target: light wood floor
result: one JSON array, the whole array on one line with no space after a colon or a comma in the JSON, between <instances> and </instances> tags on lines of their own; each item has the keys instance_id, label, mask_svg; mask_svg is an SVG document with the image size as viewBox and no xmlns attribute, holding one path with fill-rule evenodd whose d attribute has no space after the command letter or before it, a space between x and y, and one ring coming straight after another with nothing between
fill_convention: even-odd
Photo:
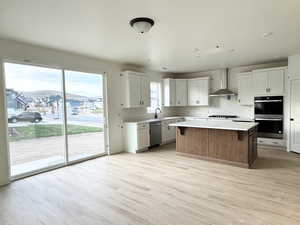
<instances>
[{"instance_id":1,"label":"light wood floor","mask_svg":"<svg viewBox=\"0 0 300 225\"><path fill-rule=\"evenodd\" d=\"M123 154L105 157L20 180L0 189L0 225L7 225L134 225L260 225L300 225L300 155L273 150L259 150L259 158L254 169L246 169L183 157L175 154L175 145L168 145L158 151L138 154Z\"/></svg>"}]
</instances>

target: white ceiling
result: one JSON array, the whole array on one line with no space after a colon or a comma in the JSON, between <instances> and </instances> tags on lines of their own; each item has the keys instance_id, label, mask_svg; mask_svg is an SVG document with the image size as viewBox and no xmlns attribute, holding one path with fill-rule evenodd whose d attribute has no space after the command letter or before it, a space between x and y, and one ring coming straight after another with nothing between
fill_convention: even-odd
<instances>
[{"instance_id":1,"label":"white ceiling","mask_svg":"<svg viewBox=\"0 0 300 225\"><path fill-rule=\"evenodd\" d=\"M167 66L169 72L188 72L251 64L282 59L292 54L300 52L300 31L299 27L300 17L300 0L294 0L150 0L41 0L0 0L0 38L11 39L100 58L111 60L123 63L142 65L157 70ZM152 17L155 21L155 25L149 33L141 35L134 31L128 24L130 19L142 16ZM213 48L219 43L223 45L224 51L215 54ZM273 32L272 36L263 39L262 35L267 32ZM235 52L228 52L232 48Z\"/></svg>"}]
</instances>

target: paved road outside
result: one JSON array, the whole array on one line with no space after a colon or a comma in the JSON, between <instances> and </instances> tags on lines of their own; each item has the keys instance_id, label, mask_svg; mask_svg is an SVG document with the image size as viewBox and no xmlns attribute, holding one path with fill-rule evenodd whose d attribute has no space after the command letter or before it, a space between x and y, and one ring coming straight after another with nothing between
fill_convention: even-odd
<instances>
[{"instance_id":1,"label":"paved road outside","mask_svg":"<svg viewBox=\"0 0 300 225\"><path fill-rule=\"evenodd\" d=\"M103 115L102 114L98 114L86 113L87 114L82 114L76 115L68 114L67 119L68 124L97 127L103 127L104 121ZM39 124L46 124L44 125L51 124L63 124L63 119L61 115L59 118L55 115L51 114L45 114L47 115L42 115L43 119ZM8 123L9 128L10 127L20 127L29 125L33 125L32 124L31 122L22 122L20 121L16 123Z\"/></svg>"},{"instance_id":2,"label":"paved road outside","mask_svg":"<svg viewBox=\"0 0 300 225\"><path fill-rule=\"evenodd\" d=\"M39 138L27 140L18 141L14 142L10 142L10 155L12 166L34 161L48 158L58 156L64 156L64 151L65 147L64 136L54 136L56 137ZM105 152L104 143L104 132L98 132L96 133L88 133L72 135L68 135L69 141L69 153L70 157L75 157L79 155L86 154L88 155L104 153Z\"/></svg>"}]
</instances>

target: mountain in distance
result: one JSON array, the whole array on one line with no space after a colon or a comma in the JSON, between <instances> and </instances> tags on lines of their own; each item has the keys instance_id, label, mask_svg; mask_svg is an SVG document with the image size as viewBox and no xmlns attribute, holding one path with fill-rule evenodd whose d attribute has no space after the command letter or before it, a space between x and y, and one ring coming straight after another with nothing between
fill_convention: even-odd
<instances>
[{"instance_id":1,"label":"mountain in distance","mask_svg":"<svg viewBox=\"0 0 300 225\"><path fill-rule=\"evenodd\" d=\"M25 97L36 98L40 98L52 96L58 95L62 95L63 94L59 91L51 90L39 90L37 91L32 91L22 92L22 93ZM78 100L86 100L90 99L90 97L74 94L66 93L66 95L67 99Z\"/></svg>"}]
</instances>

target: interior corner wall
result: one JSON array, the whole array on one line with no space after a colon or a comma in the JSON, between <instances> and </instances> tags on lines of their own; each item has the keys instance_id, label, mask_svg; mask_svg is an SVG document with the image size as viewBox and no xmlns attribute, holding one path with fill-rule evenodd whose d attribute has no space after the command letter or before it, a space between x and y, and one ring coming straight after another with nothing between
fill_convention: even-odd
<instances>
[{"instance_id":1,"label":"interior corner wall","mask_svg":"<svg viewBox=\"0 0 300 225\"><path fill-rule=\"evenodd\" d=\"M122 132L121 126L122 122L121 113L122 109L121 105L122 101L120 97L122 89L120 91L120 74L122 69L122 65L108 61L93 58L62 51L31 45L18 42L5 40L0 40L0 59L1 61L5 60L28 61L33 64L58 67L64 69L86 72L103 74L105 71L107 74L107 103L109 132L109 145L110 153L115 153L123 151ZM6 142L7 137L6 136L7 125L6 110L4 106L5 98L4 81L3 79L4 75L1 69L0 74L1 78L0 83L0 161L0 186L9 182L8 156Z\"/></svg>"}]
</instances>

